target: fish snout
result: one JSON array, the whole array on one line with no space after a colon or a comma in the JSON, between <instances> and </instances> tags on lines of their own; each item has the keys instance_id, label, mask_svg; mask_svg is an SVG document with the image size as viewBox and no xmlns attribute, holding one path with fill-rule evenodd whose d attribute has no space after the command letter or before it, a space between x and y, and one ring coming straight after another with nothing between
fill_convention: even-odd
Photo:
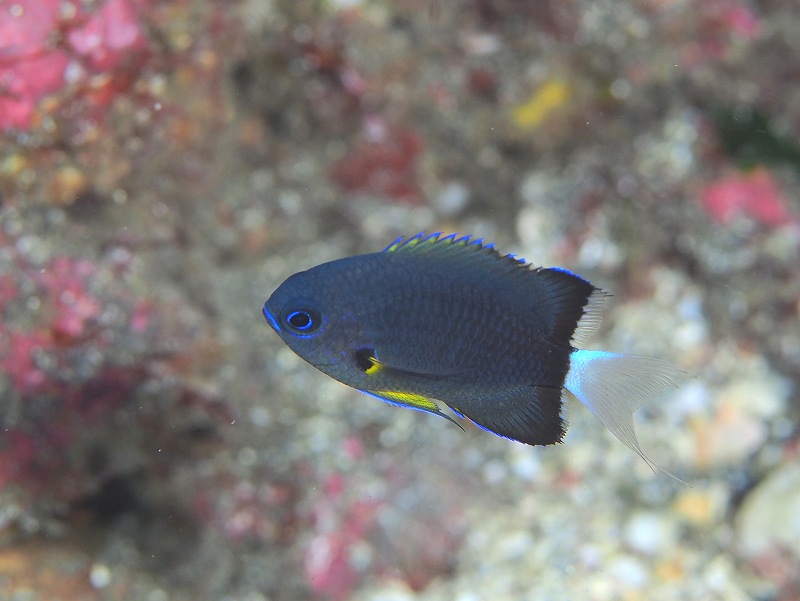
<instances>
[{"instance_id":1,"label":"fish snout","mask_svg":"<svg viewBox=\"0 0 800 601\"><path fill-rule=\"evenodd\" d=\"M265 318L268 323L275 331L279 333L281 332L281 328L277 320L270 311L268 307L268 302L264 304L262 312Z\"/></svg>"}]
</instances>

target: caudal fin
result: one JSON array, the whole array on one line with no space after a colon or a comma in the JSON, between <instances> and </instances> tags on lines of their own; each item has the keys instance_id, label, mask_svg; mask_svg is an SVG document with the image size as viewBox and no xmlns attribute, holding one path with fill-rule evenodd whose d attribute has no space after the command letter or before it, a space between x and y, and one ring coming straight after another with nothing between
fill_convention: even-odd
<instances>
[{"instance_id":1,"label":"caudal fin","mask_svg":"<svg viewBox=\"0 0 800 601\"><path fill-rule=\"evenodd\" d=\"M643 459L653 470L657 469L669 475L674 476L650 460L641 449L636 436L633 423L633 414L666 389L673 386L681 372L667 362L652 358L617 354L600 351L576 350L570 355L570 367L564 386L598 417L611 433Z\"/></svg>"}]
</instances>

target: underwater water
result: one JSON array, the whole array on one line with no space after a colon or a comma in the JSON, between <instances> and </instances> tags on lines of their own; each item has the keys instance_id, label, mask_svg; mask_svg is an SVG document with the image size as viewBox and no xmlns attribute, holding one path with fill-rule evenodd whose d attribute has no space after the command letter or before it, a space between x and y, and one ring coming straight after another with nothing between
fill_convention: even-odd
<instances>
[{"instance_id":1,"label":"underwater water","mask_svg":"<svg viewBox=\"0 0 800 601\"><path fill-rule=\"evenodd\" d=\"M11 0L0 9L0 599L23 600L467 601L800 599L800 90L800 6L792 0L341 0L313 1ZM685 373L676 384L634 416L638 440L648 457L685 483L653 470L573 398L566 405L569 428L561 445L530 446L493 436L463 420L464 432L445 420L381 403L321 374L286 347L261 314L264 303L287 276L327 261L382 250L394 240L423 231L470 234L539 266L566 268L610 293L599 329L584 347L659 358Z\"/></svg>"}]
</instances>

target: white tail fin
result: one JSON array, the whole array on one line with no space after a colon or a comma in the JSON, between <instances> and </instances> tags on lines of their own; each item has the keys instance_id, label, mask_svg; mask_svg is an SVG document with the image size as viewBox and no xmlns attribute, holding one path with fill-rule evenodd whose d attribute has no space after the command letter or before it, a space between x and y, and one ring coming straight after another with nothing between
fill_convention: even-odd
<instances>
[{"instance_id":1,"label":"white tail fin","mask_svg":"<svg viewBox=\"0 0 800 601\"><path fill-rule=\"evenodd\" d=\"M680 480L650 460L640 448L633 425L633 414L667 388L675 385L675 379L682 373L667 362L652 358L617 354L600 351L575 350L570 357L570 367L564 386L598 417L611 433L638 455L656 472L655 468L675 478Z\"/></svg>"}]
</instances>

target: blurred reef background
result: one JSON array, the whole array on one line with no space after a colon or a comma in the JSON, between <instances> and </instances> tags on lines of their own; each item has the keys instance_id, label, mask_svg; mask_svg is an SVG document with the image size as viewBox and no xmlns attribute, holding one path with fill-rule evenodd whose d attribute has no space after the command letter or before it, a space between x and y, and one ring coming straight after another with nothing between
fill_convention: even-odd
<instances>
[{"instance_id":1,"label":"blurred reef background","mask_svg":"<svg viewBox=\"0 0 800 601\"><path fill-rule=\"evenodd\" d=\"M796 0L230 0L0 0L0 598L17 601L128 600L360 601L607 600L797 601L800 593L800 7ZM689 374L676 390L637 416L638 439L655 460L692 486L655 474L577 403L570 405L570 430L563 446L532 448L377 402L321 375L290 352L264 323L260 306L290 273L345 255L380 250L398 236L426 230L474 234L539 265L567 267L613 293L596 347L667 358Z\"/></svg>"}]
</instances>

